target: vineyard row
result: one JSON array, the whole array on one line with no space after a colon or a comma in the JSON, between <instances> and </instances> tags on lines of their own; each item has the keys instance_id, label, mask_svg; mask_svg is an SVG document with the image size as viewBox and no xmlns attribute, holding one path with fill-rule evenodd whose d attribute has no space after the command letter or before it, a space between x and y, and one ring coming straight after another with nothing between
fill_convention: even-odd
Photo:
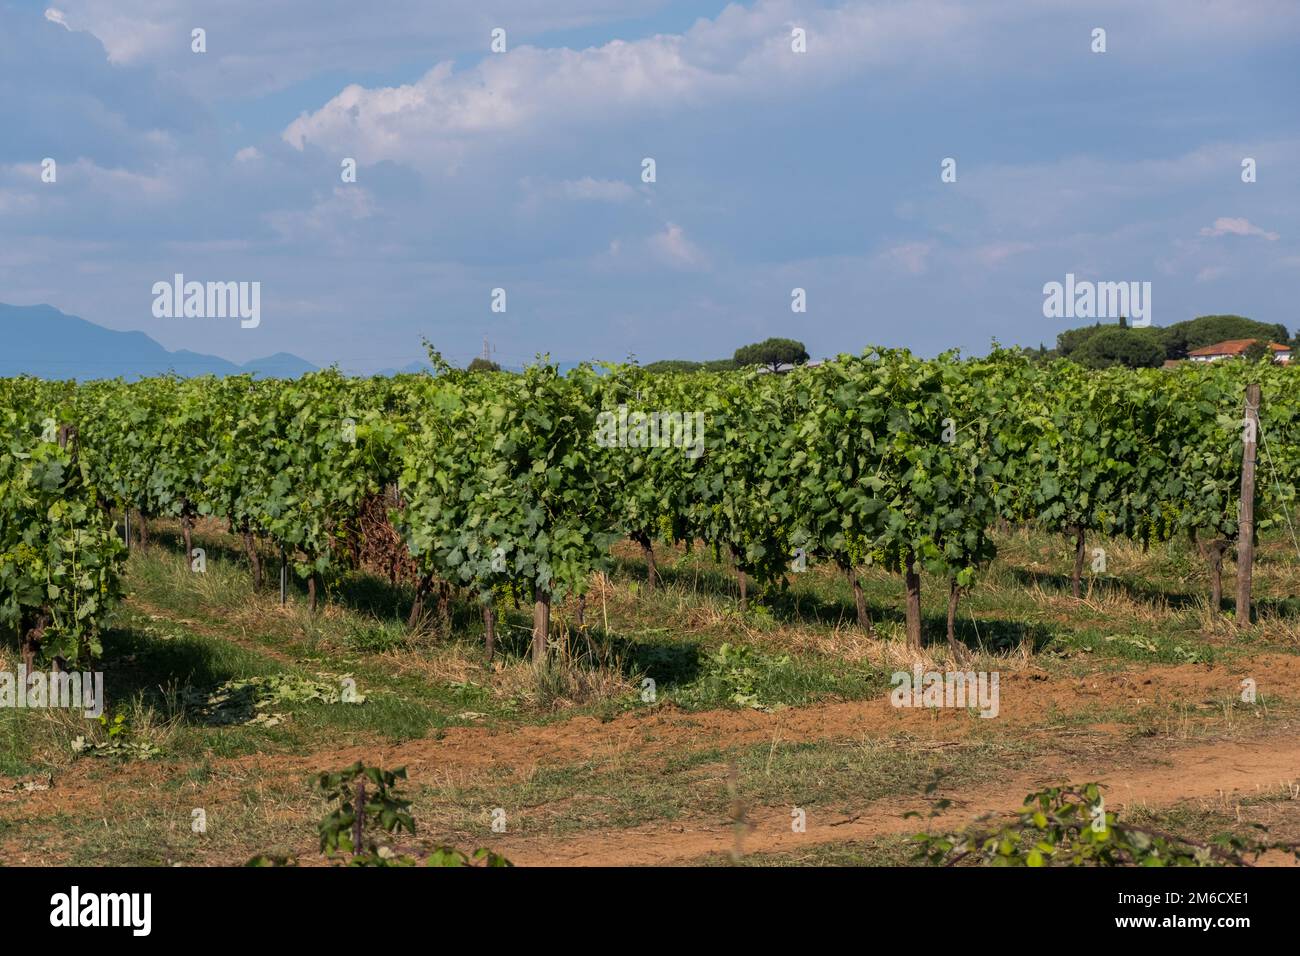
<instances>
[{"instance_id":1,"label":"vineyard row","mask_svg":"<svg viewBox=\"0 0 1300 956\"><path fill-rule=\"evenodd\" d=\"M959 596L996 552L990 532L999 522L1029 522L1073 538L1076 596L1091 534L1122 535L1144 543L1183 536L1195 543L1210 573L1212 607L1220 607L1222 562L1239 541L1243 510L1257 532L1290 525L1300 461L1299 370L1241 362L1162 369L1088 371L1064 361L1040 365L1011 350L965 361L952 353L924 361L904 351L874 350L781 375L743 372L652 374L633 366L580 367L564 375L543 360L520 374L458 371L435 358L435 373L358 380L329 370L290 380L151 378L80 383L0 379L0 625L16 632L30 666L39 654L79 663L99 653L99 625L119 596L125 549L115 523L132 514L139 538L157 517L179 520L188 555L197 518L220 517L243 539L260 584L259 542L282 554L290 572L306 583L313 605L379 532L361 517L377 512L416 582L416 613L428 597L458 588L483 604L489 644L501 595L524 595L534 603L534 657L545 660L551 602L586 590L594 572L609 568L611 543L625 537L643 548L654 587L656 542L704 543L735 566L744 603L750 586L782 587L794 562L827 561L853 581L860 625L871 627L857 572L870 563L899 573L905 593L908 642L919 647L921 571L948 582L950 629ZM1242 500L1242 468L1259 447L1260 472ZM1260 385L1258 411L1244 399L1251 383Z\"/></svg>"}]
</instances>

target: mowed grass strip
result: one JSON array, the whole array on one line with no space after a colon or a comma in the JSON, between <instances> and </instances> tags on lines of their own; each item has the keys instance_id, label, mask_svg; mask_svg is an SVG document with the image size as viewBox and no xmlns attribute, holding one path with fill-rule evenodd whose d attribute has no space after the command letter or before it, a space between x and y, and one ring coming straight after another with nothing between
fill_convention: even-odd
<instances>
[{"instance_id":1,"label":"mowed grass strip","mask_svg":"<svg viewBox=\"0 0 1300 956\"><path fill-rule=\"evenodd\" d=\"M529 769L520 781L424 785L416 799L420 819L439 832L463 841L490 840L493 810L504 810L511 836L562 836L583 832L624 829L649 823L685 820L722 824L728 819L731 796L728 782L734 764L739 798L750 806L800 806L838 813L881 798L918 794L939 771L954 787L989 781L1043 752L1043 742L989 736L942 748L906 737L806 742L780 742L741 748L706 749L663 760L643 760L630 757Z\"/></svg>"}]
</instances>

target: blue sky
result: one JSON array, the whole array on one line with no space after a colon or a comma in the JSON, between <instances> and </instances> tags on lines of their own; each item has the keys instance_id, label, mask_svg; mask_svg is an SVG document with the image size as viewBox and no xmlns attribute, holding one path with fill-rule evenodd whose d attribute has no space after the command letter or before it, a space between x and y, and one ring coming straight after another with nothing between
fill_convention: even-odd
<instances>
[{"instance_id":1,"label":"blue sky","mask_svg":"<svg viewBox=\"0 0 1300 956\"><path fill-rule=\"evenodd\" d=\"M1095 0L687 3L656 0L502 0L470 4L137 0L0 3L0 302L50 304L110 328L142 330L164 344L244 360L282 350L364 373L420 358L422 336L462 363L480 351L485 334L507 365L547 350L556 360L726 357L740 344L778 334L802 339L816 357L877 345L984 352L990 343L1047 345L1073 321L1043 318L1043 284L1065 278L1151 282L1156 325L1221 311L1299 327L1300 231L1300 5L1291 0ZM180 272L197 281L260 281L263 319L255 329L222 319L154 318L151 286ZM358 182L340 182L342 158L358 160ZM492 28L506 30L507 52L489 52ZM791 28L807 30L807 53L791 51ZM192 28L207 30L207 53L191 52ZM957 182L940 182L943 158L957 159ZM506 288L507 312L491 312L491 289ZM1242 158L1257 160L1258 181L1241 182ZM806 289L807 312L790 311L792 288ZM43 158L57 160L57 183L41 182ZM655 158L657 182L641 182L642 158ZM1093 28L1106 29L1106 53L1091 52Z\"/></svg>"}]
</instances>

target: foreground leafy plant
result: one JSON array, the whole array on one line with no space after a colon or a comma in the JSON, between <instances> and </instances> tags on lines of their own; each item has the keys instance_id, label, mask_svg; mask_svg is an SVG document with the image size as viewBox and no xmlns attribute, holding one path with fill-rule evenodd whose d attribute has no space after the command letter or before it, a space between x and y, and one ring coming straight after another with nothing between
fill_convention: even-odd
<instances>
[{"instance_id":1,"label":"foreground leafy plant","mask_svg":"<svg viewBox=\"0 0 1300 956\"><path fill-rule=\"evenodd\" d=\"M351 675L346 674L327 680L317 680L285 674L277 674L229 680L206 692L190 687L183 689L182 698L191 720L210 726L243 725L275 726L288 719L289 713L272 710L275 706L291 706L310 702L364 704L365 696L347 688Z\"/></svg>"},{"instance_id":2,"label":"foreground leafy plant","mask_svg":"<svg viewBox=\"0 0 1300 956\"><path fill-rule=\"evenodd\" d=\"M1105 810L1101 784L1090 783L1077 787L1052 787L1028 795L1014 820L992 828L982 820L955 834L917 834L918 858L935 865L951 866L969 859L990 866L1155 866L1250 866L1268 850L1291 852L1300 860L1300 843L1267 842L1220 833L1207 842L1119 821L1118 814ZM930 816L934 817L951 805L947 799L935 800ZM1254 823L1255 828L1267 833L1267 828ZM926 792L933 792L937 784L930 784ZM908 817L921 815L913 810Z\"/></svg>"},{"instance_id":3,"label":"foreground leafy plant","mask_svg":"<svg viewBox=\"0 0 1300 956\"><path fill-rule=\"evenodd\" d=\"M721 699L732 705L762 710L770 709L772 701L762 699L762 685L766 680L791 664L789 655L777 657L763 654L748 646L725 643L704 659L701 676L680 695L680 701L689 705L707 706Z\"/></svg>"},{"instance_id":4,"label":"foreground leafy plant","mask_svg":"<svg viewBox=\"0 0 1300 956\"><path fill-rule=\"evenodd\" d=\"M405 767L390 771L364 765L359 761L342 771L320 773L315 786L334 808L318 825L321 851L334 863L347 866L408 867L420 865L421 860L381 841L405 830L414 836L415 824L409 809L411 802L398 793L398 782L406 779ZM479 866L490 867L513 866L505 858L483 847L470 854L450 847L436 847L423 862L424 866L437 867ZM255 867L297 865L293 857L261 854L250 859L245 865Z\"/></svg>"},{"instance_id":5,"label":"foreground leafy plant","mask_svg":"<svg viewBox=\"0 0 1300 956\"><path fill-rule=\"evenodd\" d=\"M71 742L71 749L76 756L86 756L109 757L123 759L149 759L161 754L161 749L147 741L131 739L131 729L124 714L118 713L111 719L101 713L96 722L106 736L106 740L92 740L83 735L76 736Z\"/></svg>"}]
</instances>

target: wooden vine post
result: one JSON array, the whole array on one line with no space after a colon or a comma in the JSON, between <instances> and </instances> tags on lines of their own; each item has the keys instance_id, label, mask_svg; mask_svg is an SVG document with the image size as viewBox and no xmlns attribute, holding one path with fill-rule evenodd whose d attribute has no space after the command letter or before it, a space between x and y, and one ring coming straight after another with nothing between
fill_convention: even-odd
<instances>
[{"instance_id":1,"label":"wooden vine post","mask_svg":"<svg viewBox=\"0 0 1300 956\"><path fill-rule=\"evenodd\" d=\"M1243 423L1243 456L1239 511L1236 617L1238 629L1249 627L1251 615L1251 599L1254 546L1255 471L1261 397L1260 384L1249 384L1246 390L1245 415Z\"/></svg>"},{"instance_id":2,"label":"wooden vine post","mask_svg":"<svg viewBox=\"0 0 1300 956\"><path fill-rule=\"evenodd\" d=\"M363 853L364 828L366 803L365 782L365 776L358 776L354 808L353 832L352 837L353 846L352 851L354 855Z\"/></svg>"},{"instance_id":3,"label":"wooden vine post","mask_svg":"<svg viewBox=\"0 0 1300 956\"><path fill-rule=\"evenodd\" d=\"M534 666L541 667L546 664L547 656L547 644L549 636L551 603L551 596L549 592L539 587L534 587L534 627L532 637L532 658Z\"/></svg>"}]
</instances>

